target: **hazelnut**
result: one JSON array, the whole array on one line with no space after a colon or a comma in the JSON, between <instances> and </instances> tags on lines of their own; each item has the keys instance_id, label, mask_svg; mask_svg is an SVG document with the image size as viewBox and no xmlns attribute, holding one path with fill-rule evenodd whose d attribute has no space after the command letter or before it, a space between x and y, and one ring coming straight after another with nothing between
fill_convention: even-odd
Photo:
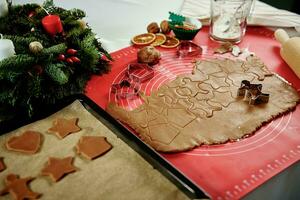
<instances>
[{"instance_id":1,"label":"hazelnut","mask_svg":"<svg viewBox=\"0 0 300 200\"><path fill-rule=\"evenodd\" d=\"M152 46L147 46L140 49L137 54L138 60L138 62L153 65L158 63L161 55L160 56L160 52L157 49Z\"/></svg>"},{"instance_id":2,"label":"hazelnut","mask_svg":"<svg viewBox=\"0 0 300 200\"><path fill-rule=\"evenodd\" d=\"M160 29L157 23L155 22L150 23L147 27L148 34L149 33L155 33L153 34L158 33L160 32Z\"/></svg>"},{"instance_id":3,"label":"hazelnut","mask_svg":"<svg viewBox=\"0 0 300 200\"><path fill-rule=\"evenodd\" d=\"M169 28L169 24L167 20L163 20L160 24L160 26L162 33L167 34L171 31L170 26Z\"/></svg>"}]
</instances>

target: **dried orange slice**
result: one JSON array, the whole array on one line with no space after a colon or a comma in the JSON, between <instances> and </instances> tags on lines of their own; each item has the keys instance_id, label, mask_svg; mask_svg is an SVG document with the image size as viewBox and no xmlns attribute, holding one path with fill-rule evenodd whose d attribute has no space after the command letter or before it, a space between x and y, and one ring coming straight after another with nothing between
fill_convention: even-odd
<instances>
[{"instance_id":1,"label":"dried orange slice","mask_svg":"<svg viewBox=\"0 0 300 200\"><path fill-rule=\"evenodd\" d=\"M156 37L153 43L151 43L151 46L158 46L164 44L166 40L166 36L164 34L158 33L157 32Z\"/></svg>"},{"instance_id":2,"label":"dried orange slice","mask_svg":"<svg viewBox=\"0 0 300 200\"><path fill-rule=\"evenodd\" d=\"M165 43L164 43L161 45L160 46L164 48L173 48L178 46L180 42L177 38L168 36L166 36L166 40Z\"/></svg>"},{"instance_id":3,"label":"dried orange slice","mask_svg":"<svg viewBox=\"0 0 300 200\"><path fill-rule=\"evenodd\" d=\"M155 34L151 33L146 33L138 35L137 35L133 37L131 41L133 41L131 42L137 45L146 45L152 43L155 39L156 38Z\"/></svg>"}]
</instances>

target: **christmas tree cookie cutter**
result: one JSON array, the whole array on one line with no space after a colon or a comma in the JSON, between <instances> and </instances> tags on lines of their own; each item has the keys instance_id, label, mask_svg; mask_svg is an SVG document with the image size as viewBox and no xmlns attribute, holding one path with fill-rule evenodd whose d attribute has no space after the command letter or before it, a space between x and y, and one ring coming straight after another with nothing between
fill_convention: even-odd
<instances>
[{"instance_id":1,"label":"christmas tree cookie cutter","mask_svg":"<svg viewBox=\"0 0 300 200\"><path fill-rule=\"evenodd\" d=\"M250 81L246 80L241 81L241 85L238 90L237 92L237 96L240 97L244 97L244 100L249 102L250 105L256 105L264 103L268 103L270 94L263 93L261 92L262 88L262 84L251 84Z\"/></svg>"}]
</instances>

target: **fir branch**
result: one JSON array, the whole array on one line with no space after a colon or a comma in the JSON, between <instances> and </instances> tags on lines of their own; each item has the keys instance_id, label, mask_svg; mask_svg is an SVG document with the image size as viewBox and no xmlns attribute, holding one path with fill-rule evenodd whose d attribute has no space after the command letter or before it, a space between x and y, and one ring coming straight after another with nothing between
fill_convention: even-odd
<instances>
[{"instance_id":1,"label":"fir branch","mask_svg":"<svg viewBox=\"0 0 300 200\"><path fill-rule=\"evenodd\" d=\"M47 10L48 9L52 7L54 7L54 3L53 0L45 0L42 6Z\"/></svg>"},{"instance_id":2,"label":"fir branch","mask_svg":"<svg viewBox=\"0 0 300 200\"><path fill-rule=\"evenodd\" d=\"M4 39L8 39L12 40L15 45L15 46L27 44L28 46L29 44L30 43L34 41L40 41L37 38L33 37L26 37L11 35L4 35L3 37Z\"/></svg>"},{"instance_id":3,"label":"fir branch","mask_svg":"<svg viewBox=\"0 0 300 200\"><path fill-rule=\"evenodd\" d=\"M85 17L86 16L84 11L83 11L79 9L74 9L76 8L70 10L66 10L60 14L60 17L65 20L66 24L67 23L73 20L77 20Z\"/></svg>"},{"instance_id":4,"label":"fir branch","mask_svg":"<svg viewBox=\"0 0 300 200\"><path fill-rule=\"evenodd\" d=\"M12 84L8 84L10 83L6 81L1 80L3 81L0 81L0 102L7 101L11 100L14 97Z\"/></svg>"},{"instance_id":5,"label":"fir branch","mask_svg":"<svg viewBox=\"0 0 300 200\"><path fill-rule=\"evenodd\" d=\"M91 33L85 37L79 45L79 52L81 60L82 66L86 68L93 68L97 64L99 59L100 59L98 50L96 48L92 48L94 47L94 40L95 38L93 33Z\"/></svg>"},{"instance_id":6,"label":"fir branch","mask_svg":"<svg viewBox=\"0 0 300 200\"><path fill-rule=\"evenodd\" d=\"M21 81L16 83L15 85L10 84L9 85L7 81L3 81L2 79L1 84L1 85L3 88L2 92L0 94L0 102L8 105L13 106L17 105L18 100L24 97L19 95L20 94L19 90L23 90L22 86L22 82Z\"/></svg>"},{"instance_id":7,"label":"fir branch","mask_svg":"<svg viewBox=\"0 0 300 200\"><path fill-rule=\"evenodd\" d=\"M48 48L44 48L42 51L42 54L46 55L51 54L55 54L64 53L66 51L67 47L68 46L64 43L60 43L62 44L59 44L52 46Z\"/></svg>"},{"instance_id":8,"label":"fir branch","mask_svg":"<svg viewBox=\"0 0 300 200\"><path fill-rule=\"evenodd\" d=\"M67 37L78 38L78 37L82 32L83 31L79 29L82 29L78 26L76 27L72 27L68 32Z\"/></svg>"},{"instance_id":9,"label":"fir branch","mask_svg":"<svg viewBox=\"0 0 300 200\"><path fill-rule=\"evenodd\" d=\"M6 39L9 39L13 41L15 48L16 53L19 54L24 54L29 53L29 45L31 42L38 41L42 43L43 43L41 39L40 41L38 38L31 36L33 37L27 37L12 35L4 35L5 40Z\"/></svg>"},{"instance_id":10,"label":"fir branch","mask_svg":"<svg viewBox=\"0 0 300 200\"><path fill-rule=\"evenodd\" d=\"M17 78L25 72L28 68L28 66L31 66L36 63L36 59L34 57L27 55L20 54L20 55L13 56L0 61L0 80L8 80L12 82L15 82Z\"/></svg>"},{"instance_id":11,"label":"fir branch","mask_svg":"<svg viewBox=\"0 0 300 200\"><path fill-rule=\"evenodd\" d=\"M110 54L103 48L99 38L96 38L94 41L94 43L101 53L104 54L111 62L113 60Z\"/></svg>"},{"instance_id":12,"label":"fir branch","mask_svg":"<svg viewBox=\"0 0 300 200\"><path fill-rule=\"evenodd\" d=\"M64 85L65 84L69 81L69 77L68 74L63 71L63 68L65 68L65 65L60 63L56 63L58 64L50 64L44 68L47 74L52 80L56 82L60 85Z\"/></svg>"},{"instance_id":13,"label":"fir branch","mask_svg":"<svg viewBox=\"0 0 300 200\"><path fill-rule=\"evenodd\" d=\"M37 76L33 76L28 79L27 86L29 92L30 90L30 94L31 93L33 97L38 98L42 96L42 79L38 74Z\"/></svg>"}]
</instances>

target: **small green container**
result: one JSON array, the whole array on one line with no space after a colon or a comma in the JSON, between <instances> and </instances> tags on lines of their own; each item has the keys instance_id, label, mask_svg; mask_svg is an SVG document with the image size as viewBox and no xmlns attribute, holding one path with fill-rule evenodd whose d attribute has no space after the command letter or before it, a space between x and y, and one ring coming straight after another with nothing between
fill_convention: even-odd
<instances>
[{"instance_id":1,"label":"small green container","mask_svg":"<svg viewBox=\"0 0 300 200\"><path fill-rule=\"evenodd\" d=\"M168 18L172 21L169 21L169 25L171 29L174 33L176 37L177 38L181 40L192 40L197 34L201 28L202 26L201 22L199 20L192 18L184 17L180 15L175 14L170 12L170 17ZM182 26L186 23L195 26L195 29L189 30L177 27L175 26Z\"/></svg>"}]
</instances>

